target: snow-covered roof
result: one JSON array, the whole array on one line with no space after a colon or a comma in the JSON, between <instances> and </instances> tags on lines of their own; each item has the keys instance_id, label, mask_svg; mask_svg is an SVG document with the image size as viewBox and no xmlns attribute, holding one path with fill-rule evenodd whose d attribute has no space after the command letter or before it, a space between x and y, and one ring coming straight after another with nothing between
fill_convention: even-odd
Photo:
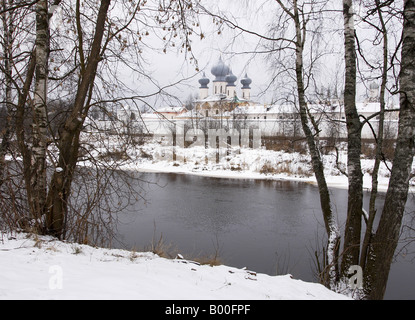
<instances>
[{"instance_id":1,"label":"snow-covered roof","mask_svg":"<svg viewBox=\"0 0 415 320\"><path fill-rule=\"evenodd\" d=\"M360 114L372 114L376 113L380 111L380 103L378 102L357 102L356 105L357 112ZM344 112L344 105L338 104L328 105L324 105L312 104L314 105L309 105L310 110L312 110L312 112L321 112L323 111L327 113L337 113ZM386 108L389 109L393 109L394 107L395 106L390 106Z\"/></svg>"},{"instance_id":2,"label":"snow-covered roof","mask_svg":"<svg viewBox=\"0 0 415 320\"><path fill-rule=\"evenodd\" d=\"M274 104L270 105L258 104L252 105L239 105L232 111L228 112L226 111L221 113L221 116L240 114L245 115L264 115L262 116L271 115L278 115L285 116L291 114L298 114L299 111L295 105L291 104ZM197 110L187 111L187 109L183 107L168 107L159 109L152 115L144 116L149 118L153 118L163 113L176 113L175 119L203 118L206 114ZM311 113L320 114L318 113L333 114L340 114L344 113L344 106L340 104L325 105L323 104L309 104L308 106ZM380 104L373 102L356 103L357 110L359 114L370 115L380 111ZM199 101L208 101L213 102L212 98L219 102L221 95L215 95ZM230 102L232 100L226 99L222 101Z\"/></svg>"},{"instance_id":3,"label":"snow-covered roof","mask_svg":"<svg viewBox=\"0 0 415 320\"><path fill-rule=\"evenodd\" d=\"M376 103L371 102L369 103L358 103L357 102L356 107L359 113L375 113L380 111L380 103L374 102Z\"/></svg>"},{"instance_id":4,"label":"snow-covered roof","mask_svg":"<svg viewBox=\"0 0 415 320\"><path fill-rule=\"evenodd\" d=\"M267 107L267 109L269 113L280 114L298 113L298 111L294 105L291 105L286 104L282 105L271 105Z\"/></svg>"},{"instance_id":5,"label":"snow-covered roof","mask_svg":"<svg viewBox=\"0 0 415 320\"><path fill-rule=\"evenodd\" d=\"M157 114L151 113L141 113L139 117L143 119L159 119L159 116Z\"/></svg>"},{"instance_id":6,"label":"snow-covered roof","mask_svg":"<svg viewBox=\"0 0 415 320\"><path fill-rule=\"evenodd\" d=\"M231 101L231 99L228 99L226 95L222 94L214 94L209 96L204 99L200 99L195 102L210 102L227 101Z\"/></svg>"},{"instance_id":7,"label":"snow-covered roof","mask_svg":"<svg viewBox=\"0 0 415 320\"><path fill-rule=\"evenodd\" d=\"M238 106L235 110L236 113L253 114L259 113L263 113L267 111L267 110L266 106L262 105L252 105L250 106Z\"/></svg>"},{"instance_id":8,"label":"snow-covered roof","mask_svg":"<svg viewBox=\"0 0 415 320\"><path fill-rule=\"evenodd\" d=\"M230 98L226 97L228 96L224 94L214 94L209 96L204 99L200 99L196 100L196 103L215 102L226 102L228 103L236 101L234 97ZM237 102L250 102L250 100L248 100L241 98L237 96L237 98L236 96Z\"/></svg>"},{"instance_id":9,"label":"snow-covered roof","mask_svg":"<svg viewBox=\"0 0 415 320\"><path fill-rule=\"evenodd\" d=\"M284 104L282 105L275 104L271 105L261 105L239 106L235 110L236 112L250 114L266 113L267 114L283 114L298 113L297 107L291 104ZM328 105L318 104L310 104L308 105L310 112L315 113L339 113L344 112L344 106L339 104ZM356 107L359 114L373 114L380 111L380 104L377 102L362 102L360 103L356 103ZM392 105L389 109L393 108Z\"/></svg>"},{"instance_id":10,"label":"snow-covered roof","mask_svg":"<svg viewBox=\"0 0 415 320\"><path fill-rule=\"evenodd\" d=\"M158 109L155 111L158 113L177 113L181 112L186 108L182 107L166 107Z\"/></svg>"},{"instance_id":11,"label":"snow-covered roof","mask_svg":"<svg viewBox=\"0 0 415 320\"><path fill-rule=\"evenodd\" d=\"M248 114L262 114L266 113L268 114L297 113L297 111L294 106L290 105L264 105L260 105L240 106L236 108L236 112L238 112Z\"/></svg>"},{"instance_id":12,"label":"snow-covered roof","mask_svg":"<svg viewBox=\"0 0 415 320\"><path fill-rule=\"evenodd\" d=\"M182 113L175 118L178 119L184 119L188 118L203 117L202 113L198 112L200 111L190 110L192 111L187 111Z\"/></svg>"}]
</instances>

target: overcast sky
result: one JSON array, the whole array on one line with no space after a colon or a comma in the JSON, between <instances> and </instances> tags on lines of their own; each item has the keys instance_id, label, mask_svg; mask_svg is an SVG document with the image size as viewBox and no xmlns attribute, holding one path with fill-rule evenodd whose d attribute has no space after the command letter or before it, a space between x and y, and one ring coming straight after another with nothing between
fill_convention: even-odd
<instances>
[{"instance_id":1,"label":"overcast sky","mask_svg":"<svg viewBox=\"0 0 415 320\"><path fill-rule=\"evenodd\" d=\"M199 95L199 81L204 71L209 79L213 81L214 77L211 73L211 69L221 57L225 63L231 67L233 73L238 77L237 86L238 93L241 94L241 86L240 81L246 72L253 81L252 86L252 98L261 103L268 103L272 95L261 95L269 80L266 62L262 57L253 58L253 54L244 54L244 52L255 50L258 38L239 34L223 25L218 35L217 27L213 22L211 17L201 17L201 27L206 37L202 40L197 37L193 37L192 50L198 61L199 73L195 70L194 64L185 59L184 55L173 51L166 54L151 54L153 75L161 85L173 83L182 78L194 77L176 88L168 90L184 101L190 95ZM257 19L259 15L253 15L249 8L253 7L261 1L249 1L249 7L237 6L234 1L225 0L219 1L205 1L212 10L225 12L229 16L241 23L248 23L247 27L254 29L261 25ZM262 20L262 28L266 26ZM212 82L208 87L212 90Z\"/></svg>"},{"instance_id":2,"label":"overcast sky","mask_svg":"<svg viewBox=\"0 0 415 320\"><path fill-rule=\"evenodd\" d=\"M263 104L271 103L278 92L278 86L268 87L272 77L272 71L268 59L265 55L255 55L251 53L258 50L258 37L241 33L223 26L219 35L217 27L213 22L212 17L200 16L200 22L205 38L201 41L198 36L193 36L192 49L194 55L197 59L200 72L195 71L195 64L189 60L189 55L181 54L174 50L164 53L160 49L158 52L150 51L144 54L149 64L147 69L160 86L165 86L176 82L181 79L192 78L166 90L184 102L190 95L197 96L199 92L199 81L204 71L211 82L214 78L210 69L217 63L220 56L231 68L233 73L238 77L237 86L237 94L241 94L241 87L240 80L247 72L252 81L252 98L256 101ZM202 4L214 12L224 14L231 20L243 27L264 35L270 24L275 18L277 6L275 0L202 0ZM331 23L330 29L335 30L328 35L327 43L337 45L331 54L326 55L321 59L319 68L318 79L322 85L332 84L336 77L342 87L343 83L342 47L343 45L342 28L341 0L329 1L331 7L339 11L336 18L324 23ZM143 83L142 79L133 73L126 73L125 75L132 87L136 86L140 91L148 93L157 90L153 86ZM156 108L167 104L180 105L179 101L173 99L167 100L158 99L152 102ZM358 100L362 100L367 91L361 84L359 92ZM280 83L288 82L288 78L281 77ZM212 89L212 83L208 86Z\"/></svg>"},{"instance_id":3,"label":"overcast sky","mask_svg":"<svg viewBox=\"0 0 415 320\"><path fill-rule=\"evenodd\" d=\"M201 16L201 28L206 36L202 41L194 36L192 48L197 59L201 73L197 75L194 64L190 64L189 60L185 60L183 54L179 54L173 51L166 54L162 53L158 54L151 53L153 75L161 85L165 85L176 82L178 79L196 76L191 80L184 82L187 86L178 86L168 91L176 95L183 101L190 95L198 95L199 80L204 71L211 82L214 78L210 69L217 63L220 56L231 68L233 73L238 77L237 86L237 93L241 94L241 86L240 81L246 72L252 80L252 90L251 97L256 101L263 104L271 103L278 90L278 86L268 86L273 75L268 59L265 55L251 53L263 48L258 48L259 37L247 34L243 34L237 30L233 30L224 25L220 30L220 35L217 31L218 26L213 23L212 17L205 17ZM206 0L201 3L214 13L222 13L242 27L260 34L266 34L277 8L275 1L267 0L242 0L237 2L228 0ZM326 68L327 79L332 71ZM336 68L335 62L329 64ZM332 59L328 55L325 59ZM212 89L211 83L208 88ZM341 3L337 0L333 2ZM325 67L329 67L326 62Z\"/></svg>"}]
</instances>

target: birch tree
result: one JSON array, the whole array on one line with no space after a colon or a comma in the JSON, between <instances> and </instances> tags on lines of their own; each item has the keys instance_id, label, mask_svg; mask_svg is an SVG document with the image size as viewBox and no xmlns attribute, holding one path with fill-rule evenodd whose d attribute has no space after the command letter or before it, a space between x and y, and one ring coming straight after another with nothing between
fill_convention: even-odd
<instances>
[{"instance_id":1,"label":"birch tree","mask_svg":"<svg viewBox=\"0 0 415 320\"><path fill-rule=\"evenodd\" d=\"M313 119L308 109L305 92L304 73L304 56L305 44L310 33L308 22L316 17L312 16L319 11L316 3L310 3L309 7L305 4L299 5L297 0L293 1L291 10L280 0L276 0L282 9L291 19L295 28L295 36L293 42L295 49L295 68L298 104L303 131L305 135L309 151L311 156L313 169L319 189L320 201L328 239L327 250L327 258L328 272L324 273L329 276L324 281L326 285L333 288L335 286L338 276L338 253L340 242L340 231L332 208L329 190L327 184L324 173L324 167L316 139L319 129L310 127L313 123Z\"/></svg>"},{"instance_id":2,"label":"birch tree","mask_svg":"<svg viewBox=\"0 0 415 320\"><path fill-rule=\"evenodd\" d=\"M32 167L31 184L32 200L30 204L32 214L34 219L40 219L44 211L47 191L46 170L47 129L47 108L46 110L47 96L48 68L49 42L48 0L39 0L36 5L36 44L35 54L36 60L35 81L34 104L33 114L32 155L31 165Z\"/></svg>"},{"instance_id":3,"label":"birch tree","mask_svg":"<svg viewBox=\"0 0 415 320\"><path fill-rule=\"evenodd\" d=\"M81 65L81 74L74 104L69 116L64 125L59 142L59 158L56 169L52 177L51 185L48 196L46 216L46 227L47 233L56 236L60 238L62 235L66 210L66 205L71 189L70 189L76 164L78 158L80 133L82 129L82 125L87 115L83 114L88 95L93 89L97 67L100 60L102 41L104 35L106 18L110 3L110 0L103 0L100 5L97 18L94 37L89 56L87 61L84 60L84 55L82 45L82 31L79 29ZM80 0L76 1L77 14L76 19L80 20L79 13Z\"/></svg>"},{"instance_id":4,"label":"birch tree","mask_svg":"<svg viewBox=\"0 0 415 320\"><path fill-rule=\"evenodd\" d=\"M415 103L415 64L413 52L415 51L415 0L405 0L403 14L404 20L402 38L402 48L401 69L399 77L400 89L399 87L400 102L399 130L389 185L382 214L368 256L364 285L366 294L369 299L382 299L385 293L390 269L399 238L405 206L408 195L409 182L415 151L415 111L414 107Z\"/></svg>"},{"instance_id":5,"label":"birch tree","mask_svg":"<svg viewBox=\"0 0 415 320\"><path fill-rule=\"evenodd\" d=\"M89 224L97 230L102 230L101 225L105 219L101 216L101 220L91 215L92 209L100 205L116 207L110 200L112 196L108 189L113 187L122 188L121 184L112 180L116 166L94 154L85 138L84 130L92 108L106 105L119 106L126 101L135 104L164 92L144 67L143 50L169 50L174 47L183 53L184 57L192 61L191 36L199 32L194 2L185 0L153 1L140 0L127 2L106 0L98 2L77 0L66 2L58 0L51 2L41 0L16 4L13 9L18 11L27 8L29 17L35 11L36 28L26 30L18 37L31 39L25 48L29 53L22 57L19 78L13 85L17 99L13 102L16 108L15 120L16 124L15 132L22 161L22 175L25 181L25 193L29 215L16 217L20 227L29 227L33 230L63 239L69 237L81 242L88 241ZM152 92L141 92L124 84L121 74L127 70L131 71L153 84L157 88ZM89 151L88 163L96 169L87 171L84 181L93 181L88 175L96 174L95 191L88 185L87 196L76 194L84 190L73 183L81 181L82 170L78 165ZM63 96L68 97L64 104L66 117L57 130L52 127L49 106L53 100L58 101ZM151 31L160 38L161 48L156 48L154 43L146 43ZM119 195L119 203L126 196L117 189L112 192ZM103 207L97 208L109 217L108 212ZM53 18L59 12L60 23ZM27 121L32 121L30 129L25 126ZM74 236L76 227L79 231L80 236ZM69 226L70 222L79 223L78 226ZM124 182L129 179L123 175ZM76 202L85 201L85 205ZM140 198L135 193L133 198Z\"/></svg>"},{"instance_id":6,"label":"birch tree","mask_svg":"<svg viewBox=\"0 0 415 320\"><path fill-rule=\"evenodd\" d=\"M310 89L317 61L321 56L318 51L312 51L320 35L319 24L322 20L322 16L328 1L313 1L309 2L294 0L285 1L277 0L277 16L270 29L269 34L261 34L252 30L242 27L238 22L226 17L225 14L215 14L206 9L204 11L218 19L231 28L259 38L259 45L264 47L269 61L277 61L272 66L277 69L273 73L285 77L284 84L289 79L294 78L295 103L300 115L301 124L311 158L311 161L319 190L320 201L327 238L327 245L323 259L325 263L325 270L322 270L322 281L326 286L334 288L339 278L339 267L340 230L333 211L330 194L324 172L324 166L321 155L318 137L320 130L308 107L307 93Z\"/></svg>"},{"instance_id":7,"label":"birch tree","mask_svg":"<svg viewBox=\"0 0 415 320\"><path fill-rule=\"evenodd\" d=\"M330 232L339 228L329 220L334 217L330 210L329 193L324 179L324 173L317 140L319 128L308 110L307 93L311 86L309 80L313 78L307 71L313 70L311 62L306 69L304 61L306 54L310 52L306 45L313 42L312 22L318 12L324 12L321 2L276 1L282 12L276 18L275 31L265 36L240 26L237 21L221 16L223 22L232 28L258 37L260 45L267 44L265 52L270 59L274 56L283 67L275 72L278 76L285 75L285 84L287 76L295 78L296 96L304 133L307 141L319 190L325 224L329 240L328 253L330 281L324 283L333 289L347 285L349 268L361 264L365 277L363 298L372 299L382 299L384 294L391 262L397 245L407 195L413 157L414 132L412 100L413 73L412 68L414 64L411 53L414 49L413 29L414 7L413 1L405 1L403 41L405 48L402 49L402 65L398 66L395 60L400 44L389 53L389 38L390 32L387 24L395 23L392 18L401 14L398 8L390 8L390 13L385 18L385 9L391 5L390 1L383 2L376 0L365 3L363 8L370 8L368 15L377 15L377 24L369 23L367 16L361 20L369 24L377 33L377 42L381 39L380 79L382 79L380 97L380 111L370 117L380 116L380 125L377 133L376 158L374 163L373 188L370 203L369 216L365 217L366 225L365 237L361 242L363 213L363 175L360 161L362 150L361 134L363 127L370 119L361 119L356 107L358 70L357 65L358 59L357 52L365 59L360 44L356 43L357 33L355 25L356 15L354 9L355 3L351 0L342 0L343 27L344 43L344 107L346 116L347 138L347 159L348 193L346 223L343 238L343 252L330 256L330 248L336 248L340 241L339 232ZM388 87L388 72L394 73L395 67L401 67L400 80L401 109L398 141L396 147L393 172L379 225L376 231L374 224L376 210L375 203L377 188L377 174L382 154L383 121L386 110L385 98ZM283 51L296 59L284 59ZM341 263L340 271L335 267L337 263ZM375 43L369 50L377 50ZM291 35L287 30L296 30ZM291 76L294 70L295 77Z\"/></svg>"},{"instance_id":8,"label":"birch tree","mask_svg":"<svg viewBox=\"0 0 415 320\"><path fill-rule=\"evenodd\" d=\"M146 1L133 2L125 5L121 2L114 2L115 10L123 9L127 11L122 19L116 15L112 16L109 12L110 1L102 1L98 10L96 23L93 29L93 37L86 41L85 36L89 34L86 25L82 24L81 0L76 0L75 5L74 29L76 30L76 47L79 54L79 77L74 102L67 119L60 131L57 143L59 155L51 181L47 200L46 223L47 232L61 238L64 231L64 224L68 208L68 200L71 193L72 183L79 156L82 129L92 105L97 104L97 91L104 89L97 86L97 78L105 87L107 82L115 87L121 86L122 82L115 77L114 82L100 74L98 66L103 65L112 68L109 57L115 58L117 62L128 64L131 69L136 71L136 63L124 59L128 53L133 54L134 58L140 49L138 43L142 36L140 36L141 11L148 5ZM187 53L191 53L190 35L192 31L187 19L191 15L185 10L193 10L193 2L180 0L159 3L156 11L151 6L147 11L153 14L146 19L154 25L151 30L159 29L166 30L171 34L182 35L180 45ZM120 97L106 100L109 102L138 100L144 96L135 96L129 97ZM108 92L114 92L113 87L109 87ZM171 24L170 19L175 20ZM144 33L149 33L150 29Z\"/></svg>"},{"instance_id":9,"label":"birch tree","mask_svg":"<svg viewBox=\"0 0 415 320\"><path fill-rule=\"evenodd\" d=\"M376 38L381 38L382 52L382 59L379 67L367 61L366 57L362 57L372 71L379 70L381 82L380 88L379 103L380 107L379 114L379 123L375 138L376 142L376 146L375 161L373 166L372 179L372 189L370 193L369 209L368 216L365 220L366 224L366 229L361 252L360 265L365 271L368 250L374 233L374 221L377 213L377 209L375 205L378 193L378 179L380 166L383 159L384 130L385 126L386 100L386 95L388 88L388 69L393 65L393 61L389 62L389 43L388 20L390 26L392 18L391 15L387 15L383 12L383 8L391 5L391 3L382 3L378 0L374 0L374 4L369 4L367 15L361 19L367 23L376 30Z\"/></svg>"},{"instance_id":10,"label":"birch tree","mask_svg":"<svg viewBox=\"0 0 415 320\"><path fill-rule=\"evenodd\" d=\"M359 264L360 248L361 226L363 214L363 177L360 160L361 150L361 124L358 112L356 106L356 92L357 70L356 65L357 61L355 39L354 15L353 0L343 0L345 58L345 77L344 106L346 117L348 148L347 166L348 180L348 202L347 217L345 229L343 255L341 269L342 274L346 274L350 266Z\"/></svg>"}]
</instances>

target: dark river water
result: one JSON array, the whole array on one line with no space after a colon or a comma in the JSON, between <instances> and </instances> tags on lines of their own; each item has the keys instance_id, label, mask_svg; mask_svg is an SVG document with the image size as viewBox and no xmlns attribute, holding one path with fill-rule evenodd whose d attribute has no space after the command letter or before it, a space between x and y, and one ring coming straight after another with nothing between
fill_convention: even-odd
<instances>
[{"instance_id":1,"label":"dark river water","mask_svg":"<svg viewBox=\"0 0 415 320\"><path fill-rule=\"evenodd\" d=\"M147 249L154 238L157 242L162 235L165 244L171 244L171 251L180 253L187 259L212 255L218 251L221 263L239 268L245 267L251 270L272 275L290 273L297 279L316 282L314 252L323 249L325 231L322 219L317 188L311 184L285 181L247 180L209 178L190 175L145 173L140 178L153 183L140 183L146 203L141 202L120 215L119 236L125 248L140 250ZM414 260L415 245L411 244L404 252L398 254L391 271L385 299L415 299L415 264ZM344 225L347 202L347 190L339 189L331 189L334 204L340 226ZM412 216L415 209L415 200L411 194L407 207L407 222ZM381 208L384 195L380 193L378 203ZM365 205L368 206L368 194L366 194Z\"/></svg>"}]
</instances>

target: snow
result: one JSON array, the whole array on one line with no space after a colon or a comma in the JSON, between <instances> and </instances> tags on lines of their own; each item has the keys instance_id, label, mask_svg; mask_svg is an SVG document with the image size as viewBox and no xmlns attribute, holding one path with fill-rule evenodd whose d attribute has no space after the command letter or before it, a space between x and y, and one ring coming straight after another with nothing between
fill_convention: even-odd
<instances>
[{"instance_id":1,"label":"snow","mask_svg":"<svg viewBox=\"0 0 415 320\"><path fill-rule=\"evenodd\" d=\"M159 141L152 141L136 149L128 150L131 161L124 164L123 169L145 172L154 172L188 174L210 177L221 178L244 179L279 180L301 181L306 183L317 184L312 169L310 155L295 152L289 153L282 151L265 150L264 148L243 148L233 149L230 155L222 154L219 158L219 163L215 163L216 149L198 146L187 148L175 147L176 157L174 162L172 154L173 147L165 145ZM322 156L325 169L326 180L330 188L331 187L348 189L348 178L339 171L336 164L336 156L333 152ZM373 159L361 158L363 177L363 190L371 190L373 163ZM382 162L379 170L378 187L379 192L385 192L388 188L390 173L388 169L392 167L391 162L386 165ZM344 150L339 152L339 165L347 168L347 154ZM414 181L410 181L410 192L415 192ZM272 170L263 170L268 168Z\"/></svg>"},{"instance_id":2,"label":"snow","mask_svg":"<svg viewBox=\"0 0 415 320\"><path fill-rule=\"evenodd\" d=\"M212 267L180 259L166 259L150 253L98 248L82 245L62 242L50 237L43 237L20 233L1 233L0 238L0 300L25 299L47 300L51 299L76 300L96 299L103 300L111 299L158 300L264 300L268 299L311 300L341 300L350 298L331 291L319 284L309 283L293 279L290 275L282 276L271 276L225 266Z\"/></svg>"},{"instance_id":3,"label":"snow","mask_svg":"<svg viewBox=\"0 0 415 320\"><path fill-rule=\"evenodd\" d=\"M230 300L299 299L303 300L316 299L350 299L345 296L329 290L322 285L293 279L290 275L282 276L271 276L226 266L213 267L199 264L186 260L179 254L176 259L165 259L151 253L98 248L77 244L61 242L49 237L28 236L22 233L0 233L0 299L111 299L170 300ZM214 161L216 150L197 146L186 148L175 147L176 156L174 162L171 153L174 147L164 145L158 141L149 141L143 145L127 149L129 160L124 162L122 167L127 170L147 172L164 172L190 174L213 177L240 179L296 180L315 184L309 156L305 154L266 150L262 148L251 149L247 148L233 148L229 154L222 154L219 158L219 162ZM322 155L328 184L332 187L347 188L348 182L347 177L341 174L337 168L335 154ZM362 158L362 167L364 175L364 189L370 189L371 181L370 171L373 166L373 160ZM386 190L389 178L389 172L383 163L380 168L379 191ZM90 153L106 154L108 147L96 145ZM347 157L345 151L341 151L339 157L340 166L346 167ZM111 150L123 144L119 141L108 139Z\"/></svg>"}]
</instances>

